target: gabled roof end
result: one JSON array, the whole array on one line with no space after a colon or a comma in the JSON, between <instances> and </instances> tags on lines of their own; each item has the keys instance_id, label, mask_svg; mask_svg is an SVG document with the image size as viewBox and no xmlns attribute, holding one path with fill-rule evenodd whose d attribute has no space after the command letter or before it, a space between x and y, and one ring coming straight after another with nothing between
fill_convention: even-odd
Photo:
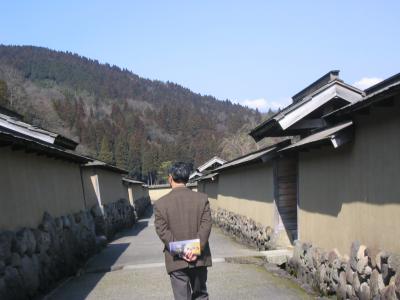
<instances>
[{"instance_id":1,"label":"gabled roof end","mask_svg":"<svg viewBox=\"0 0 400 300\"><path fill-rule=\"evenodd\" d=\"M293 102L297 102L303 99L303 98L317 90L323 86L335 80L340 80L339 75L340 71L338 70L332 70L327 73L311 84L296 94L292 97L293 101Z\"/></svg>"}]
</instances>

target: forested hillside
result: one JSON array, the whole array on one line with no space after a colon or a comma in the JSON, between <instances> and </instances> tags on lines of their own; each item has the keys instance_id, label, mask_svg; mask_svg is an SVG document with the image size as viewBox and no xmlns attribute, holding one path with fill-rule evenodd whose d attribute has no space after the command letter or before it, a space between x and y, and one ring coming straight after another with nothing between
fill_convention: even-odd
<instances>
[{"instance_id":1,"label":"forested hillside","mask_svg":"<svg viewBox=\"0 0 400 300\"><path fill-rule=\"evenodd\" d=\"M223 154L224 159L230 159L237 154L230 140L250 124L255 124L261 121L261 113L227 101L219 101L211 96L202 96L174 83L144 79L125 69L98 62L75 54L55 51L44 48L25 46L0 46L0 104L5 105L24 115L26 120L40 126L60 132L80 142L79 151L129 170L134 177L153 182L161 179L170 162L179 159L191 162L196 166L213 156Z\"/></svg>"}]
</instances>

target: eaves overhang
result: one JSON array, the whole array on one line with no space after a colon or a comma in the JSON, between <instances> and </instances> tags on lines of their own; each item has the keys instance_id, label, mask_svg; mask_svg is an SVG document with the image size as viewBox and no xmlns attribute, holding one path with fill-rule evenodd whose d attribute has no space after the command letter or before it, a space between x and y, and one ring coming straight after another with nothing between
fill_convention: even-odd
<instances>
[{"instance_id":1,"label":"eaves overhang","mask_svg":"<svg viewBox=\"0 0 400 300\"><path fill-rule=\"evenodd\" d=\"M205 170L214 165L215 164L223 165L226 161L222 159L217 156L214 156L213 158L206 162L202 165L197 168L197 171L201 173Z\"/></svg>"},{"instance_id":2,"label":"eaves overhang","mask_svg":"<svg viewBox=\"0 0 400 300\"><path fill-rule=\"evenodd\" d=\"M2 114L0 114L0 127L2 127L4 131L9 131L11 134L15 133L19 135L24 135L29 139L33 139L50 144L62 147L69 150L75 150L78 144L78 143L66 137L56 133L46 130L40 128L24 122L14 117Z\"/></svg>"},{"instance_id":3,"label":"eaves overhang","mask_svg":"<svg viewBox=\"0 0 400 300\"><path fill-rule=\"evenodd\" d=\"M229 169L239 167L245 165L256 163L264 163L271 160L271 159L275 158L277 151L290 144L290 140L288 139L278 143L258 150L234 159L215 169L215 171L221 172Z\"/></svg>"},{"instance_id":4,"label":"eaves overhang","mask_svg":"<svg viewBox=\"0 0 400 300\"><path fill-rule=\"evenodd\" d=\"M196 171L194 172L191 174L190 173L189 180L190 181L191 181L195 180L203 175L201 172Z\"/></svg>"},{"instance_id":5,"label":"eaves overhang","mask_svg":"<svg viewBox=\"0 0 400 300\"><path fill-rule=\"evenodd\" d=\"M258 126L249 133L255 139L256 143L265 137L272 136L282 136L293 135L288 129L292 126L300 121L323 105L334 99L341 99L349 103L354 103L362 99L363 95L362 91L339 80L335 80L320 88L311 94L305 97L300 101L293 103Z\"/></svg>"},{"instance_id":6,"label":"eaves overhang","mask_svg":"<svg viewBox=\"0 0 400 300\"><path fill-rule=\"evenodd\" d=\"M106 170L111 171L115 173L124 174L128 174L129 172L129 171L112 165L98 160L94 160L83 165L82 167L85 168L97 168Z\"/></svg>"},{"instance_id":7,"label":"eaves overhang","mask_svg":"<svg viewBox=\"0 0 400 300\"><path fill-rule=\"evenodd\" d=\"M200 177L195 179L194 181L197 182L209 180L211 181L215 181L217 178L219 174L220 173L209 173L211 174L204 175Z\"/></svg>"},{"instance_id":8,"label":"eaves overhang","mask_svg":"<svg viewBox=\"0 0 400 300\"><path fill-rule=\"evenodd\" d=\"M382 82L376 85L380 88L371 87L368 94L363 98L356 102L343 107L323 116L323 118L331 122L335 121L339 121L344 119L348 119L352 114L367 109L372 105L381 105L396 96L400 95L400 73L399 73Z\"/></svg>"},{"instance_id":9,"label":"eaves overhang","mask_svg":"<svg viewBox=\"0 0 400 300\"><path fill-rule=\"evenodd\" d=\"M353 121L347 121L342 123L323 130L315 133L302 139L295 143L280 150L278 152L297 151L303 149L312 147L323 144L331 144L335 149L351 141L353 137Z\"/></svg>"},{"instance_id":10,"label":"eaves overhang","mask_svg":"<svg viewBox=\"0 0 400 300\"><path fill-rule=\"evenodd\" d=\"M135 180L130 178L124 177L123 176L122 180L124 184L129 186L130 185L139 185L143 186L145 184L144 182Z\"/></svg>"},{"instance_id":11,"label":"eaves overhang","mask_svg":"<svg viewBox=\"0 0 400 300\"><path fill-rule=\"evenodd\" d=\"M10 146L14 150L24 149L27 153L31 152L32 153L43 154L47 156L59 159L70 161L81 164L88 163L93 160L89 158L66 150L58 147L52 144L41 141L35 139L31 139L23 135L14 132L6 131L0 128L0 146Z\"/></svg>"}]
</instances>

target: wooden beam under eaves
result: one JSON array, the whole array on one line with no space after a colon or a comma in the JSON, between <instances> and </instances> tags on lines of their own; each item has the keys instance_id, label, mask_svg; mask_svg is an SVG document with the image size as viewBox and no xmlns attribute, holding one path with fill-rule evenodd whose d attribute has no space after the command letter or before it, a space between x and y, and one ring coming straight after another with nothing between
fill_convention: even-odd
<instances>
[{"instance_id":1,"label":"wooden beam under eaves","mask_svg":"<svg viewBox=\"0 0 400 300\"><path fill-rule=\"evenodd\" d=\"M263 163L265 163L272 159L276 156L276 153L267 153L267 154L261 157L262 164Z\"/></svg>"},{"instance_id":2,"label":"wooden beam under eaves","mask_svg":"<svg viewBox=\"0 0 400 300\"><path fill-rule=\"evenodd\" d=\"M302 120L290 127L291 130L312 129L316 129L326 127L327 125L326 121L322 119L318 118L319 119L308 119Z\"/></svg>"},{"instance_id":3,"label":"wooden beam under eaves","mask_svg":"<svg viewBox=\"0 0 400 300\"><path fill-rule=\"evenodd\" d=\"M340 147L345 144L346 144L352 140L353 136L353 131L351 130L346 130L339 132L331 137L331 142L335 149L336 148Z\"/></svg>"}]
</instances>

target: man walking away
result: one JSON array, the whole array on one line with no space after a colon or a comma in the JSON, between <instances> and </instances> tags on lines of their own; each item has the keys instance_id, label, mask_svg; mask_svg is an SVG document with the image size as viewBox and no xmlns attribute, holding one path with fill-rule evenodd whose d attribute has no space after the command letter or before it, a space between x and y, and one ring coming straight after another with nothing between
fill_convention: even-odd
<instances>
[{"instance_id":1,"label":"man walking away","mask_svg":"<svg viewBox=\"0 0 400 300\"><path fill-rule=\"evenodd\" d=\"M185 187L190 175L190 169L188 164L181 162L173 164L169 172L168 181L172 188L171 192L158 200L154 205L155 217L155 225L156 231L159 237L164 244L165 263L167 271L170 277L175 300L204 299L208 299L208 294L206 285L207 277L207 267L212 266L211 254L208 242L212 224L210 207L206 194L194 192ZM170 252L169 243L176 241L194 240L192 239L200 239L200 256L195 255L191 250L185 249L181 256L172 255Z\"/></svg>"}]
</instances>

